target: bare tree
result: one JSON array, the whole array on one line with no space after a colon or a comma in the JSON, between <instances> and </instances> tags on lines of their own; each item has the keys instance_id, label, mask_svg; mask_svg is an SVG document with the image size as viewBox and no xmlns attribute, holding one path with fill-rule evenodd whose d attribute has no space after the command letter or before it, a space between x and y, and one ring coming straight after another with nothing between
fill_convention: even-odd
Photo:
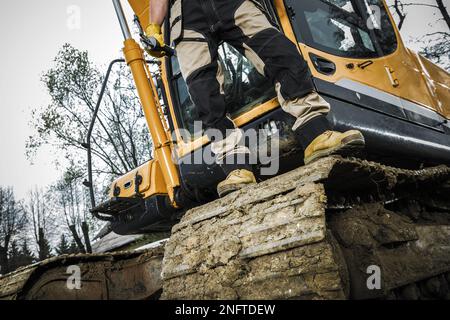
<instances>
[{"instance_id":1,"label":"bare tree","mask_svg":"<svg viewBox=\"0 0 450 320\"><path fill-rule=\"evenodd\" d=\"M404 24L407 15L405 11L404 4L400 1L402 0L394 0L394 2L390 7L394 9L394 11L397 16L399 21L398 21L397 25L399 29L400 30L401 30Z\"/></svg>"},{"instance_id":2,"label":"bare tree","mask_svg":"<svg viewBox=\"0 0 450 320\"><path fill-rule=\"evenodd\" d=\"M448 9L444 4L443 0L436 0L436 2L437 6L443 17L443 18L447 25L450 30L450 15L448 11Z\"/></svg>"},{"instance_id":3,"label":"bare tree","mask_svg":"<svg viewBox=\"0 0 450 320\"><path fill-rule=\"evenodd\" d=\"M438 21L443 20L446 24L450 30L450 16L447 8L444 4L444 0L433 0L428 3L424 2L408 2L405 0L394 0L392 7L396 10L397 14L400 12L400 15L407 17L404 11L406 7L427 7L437 9L440 13L442 17L438 19Z\"/></svg>"},{"instance_id":4,"label":"bare tree","mask_svg":"<svg viewBox=\"0 0 450 320\"><path fill-rule=\"evenodd\" d=\"M85 141L88 129L96 104L100 88L104 78L101 73L90 61L87 52L77 50L67 43L56 56L54 66L44 74L42 80L51 98L51 104L45 107L36 108L33 112L33 121L31 125L37 132L29 138L27 145L27 151L30 158L43 144L55 146L59 151L65 162L73 161L81 167L85 168L86 157L85 150L82 145ZM120 176L140 165L151 157L151 144L146 123L130 72L126 66L116 66L112 74L111 79L104 96L104 102L98 115L97 125L94 130L91 145L94 158L94 167L95 181L102 186L108 185L111 180L111 176Z\"/></svg>"},{"instance_id":5,"label":"bare tree","mask_svg":"<svg viewBox=\"0 0 450 320\"><path fill-rule=\"evenodd\" d=\"M24 228L26 223L26 219L20 206L16 201L12 187L3 188L5 187L0 187L0 274L4 274L10 271L9 264L9 258L8 253L11 248L10 247L12 243L20 234Z\"/></svg>"},{"instance_id":6,"label":"bare tree","mask_svg":"<svg viewBox=\"0 0 450 320\"><path fill-rule=\"evenodd\" d=\"M41 261L51 257L51 251L50 240L56 231L56 224L55 215L52 214L49 205L49 199L48 194L39 189L35 189L29 192L26 203L24 207L30 221L32 234L38 253L38 259Z\"/></svg>"},{"instance_id":7,"label":"bare tree","mask_svg":"<svg viewBox=\"0 0 450 320\"><path fill-rule=\"evenodd\" d=\"M66 170L61 178L55 185L51 187L52 192L51 192L56 212L61 212L62 217L76 244L80 252L92 252L90 239L91 237L90 230L95 231L96 223L89 213L88 202L89 204L87 190L82 187L83 176L83 170L77 167L73 164Z\"/></svg>"},{"instance_id":8,"label":"bare tree","mask_svg":"<svg viewBox=\"0 0 450 320\"><path fill-rule=\"evenodd\" d=\"M443 0L418 1L418 2L403 0L390 0L390 7L398 19L397 23L399 28L401 30L408 15L407 8L418 7L430 8L436 10L438 18L434 21L428 22L432 26L442 21L443 21L445 26L441 31L441 29L418 36L415 40L416 42L420 43L421 47L420 53L437 64L439 64L448 70L450 70L450 19L449 8L445 5Z\"/></svg>"}]
</instances>

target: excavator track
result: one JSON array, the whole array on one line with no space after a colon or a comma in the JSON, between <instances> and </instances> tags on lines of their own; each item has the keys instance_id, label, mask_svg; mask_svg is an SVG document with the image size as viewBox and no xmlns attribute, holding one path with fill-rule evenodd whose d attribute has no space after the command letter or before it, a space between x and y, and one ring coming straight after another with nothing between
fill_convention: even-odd
<instances>
[{"instance_id":1,"label":"excavator track","mask_svg":"<svg viewBox=\"0 0 450 320\"><path fill-rule=\"evenodd\" d=\"M336 156L323 159L258 184L253 185L215 201L188 211L179 223L173 227L172 235L166 243L145 251L65 256L52 259L22 269L0 278L0 299L271 299L450 299L450 167L442 166L413 170L398 169L359 159L346 159ZM82 285L79 290L68 289L68 267L74 265L80 267Z\"/></svg>"},{"instance_id":2,"label":"excavator track","mask_svg":"<svg viewBox=\"0 0 450 320\"><path fill-rule=\"evenodd\" d=\"M163 254L163 246L143 251L117 252L113 253L67 255L54 258L26 267L0 278L0 300L119 300L123 299L136 300L159 299L162 285L160 276ZM77 266L80 271L80 287L68 286L68 282L75 284L71 279L71 266Z\"/></svg>"},{"instance_id":3,"label":"excavator track","mask_svg":"<svg viewBox=\"0 0 450 320\"><path fill-rule=\"evenodd\" d=\"M449 298L450 258L450 202L449 195L450 168L443 166L413 170L398 169L363 160L329 157L256 185L251 186L211 203L189 211L173 229L172 236L166 245L162 271L163 281L163 299L376 299Z\"/></svg>"}]
</instances>

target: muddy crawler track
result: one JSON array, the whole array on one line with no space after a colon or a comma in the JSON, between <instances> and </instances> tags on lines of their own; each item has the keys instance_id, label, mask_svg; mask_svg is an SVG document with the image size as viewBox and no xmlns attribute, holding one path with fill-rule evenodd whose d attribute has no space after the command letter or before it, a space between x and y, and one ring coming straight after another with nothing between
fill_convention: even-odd
<instances>
[{"instance_id":1,"label":"muddy crawler track","mask_svg":"<svg viewBox=\"0 0 450 320\"><path fill-rule=\"evenodd\" d=\"M384 298L394 300L400 299L413 300L418 300L441 299L450 300L450 272L443 272L432 277L408 284L392 290ZM422 199L424 200L414 200L412 201L404 199L400 201L392 203L386 206L391 210L399 211L408 217L417 224L430 227L437 226L450 226L450 216L448 208L437 208L435 202L430 202L430 198ZM449 244L450 239L443 239L443 243Z\"/></svg>"},{"instance_id":2,"label":"muddy crawler track","mask_svg":"<svg viewBox=\"0 0 450 320\"><path fill-rule=\"evenodd\" d=\"M443 281L450 271L450 208L446 183L450 178L450 168L443 166L415 171L392 168L366 161L330 157L246 189L188 212L179 224L174 227L172 236L166 245L163 266L163 299L351 299L422 298L434 296L448 297L448 288ZM380 269L380 289L368 289L367 282L371 265Z\"/></svg>"},{"instance_id":3,"label":"muddy crawler track","mask_svg":"<svg viewBox=\"0 0 450 320\"><path fill-rule=\"evenodd\" d=\"M162 247L139 252L124 252L90 255L63 256L24 268L0 278L0 299L158 299L160 295L164 299L449 299L450 271L450 168L443 166L414 171L394 168L367 161L329 157L189 211L173 229L171 239ZM80 266L82 277L82 290L67 289L67 268L70 264ZM379 275L377 285L374 289L367 285L375 266Z\"/></svg>"},{"instance_id":4,"label":"muddy crawler track","mask_svg":"<svg viewBox=\"0 0 450 320\"><path fill-rule=\"evenodd\" d=\"M100 254L87 254L67 255L54 258L21 269L0 278L0 300L108 300L125 299L132 300L155 299L159 298L161 286L161 265L164 251L162 246L149 250L137 252L132 251ZM78 290L72 290L66 285L70 276L67 272L69 266L76 266L80 268L81 286Z\"/></svg>"}]
</instances>

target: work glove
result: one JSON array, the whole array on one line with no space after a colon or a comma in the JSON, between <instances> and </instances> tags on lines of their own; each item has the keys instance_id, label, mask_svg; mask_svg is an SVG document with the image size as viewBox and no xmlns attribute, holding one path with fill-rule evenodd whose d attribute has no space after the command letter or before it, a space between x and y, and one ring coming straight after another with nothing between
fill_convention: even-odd
<instances>
[{"instance_id":1,"label":"work glove","mask_svg":"<svg viewBox=\"0 0 450 320\"><path fill-rule=\"evenodd\" d=\"M149 38L154 38L162 49L165 47L163 36L161 30L161 26L156 24L151 24L147 27L146 32L146 36ZM151 50L151 48L146 48L146 51L152 56L157 58L161 58L165 54L163 52L156 50Z\"/></svg>"}]
</instances>

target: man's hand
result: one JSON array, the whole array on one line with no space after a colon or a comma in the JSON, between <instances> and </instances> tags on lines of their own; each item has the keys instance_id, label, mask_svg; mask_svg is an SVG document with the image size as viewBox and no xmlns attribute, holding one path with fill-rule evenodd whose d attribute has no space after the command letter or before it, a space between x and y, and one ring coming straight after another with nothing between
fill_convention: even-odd
<instances>
[{"instance_id":1,"label":"man's hand","mask_svg":"<svg viewBox=\"0 0 450 320\"><path fill-rule=\"evenodd\" d=\"M165 47L163 36L161 30L161 26L156 24L151 24L147 27L146 31L146 35L147 37L156 39L156 40L161 48ZM152 56L158 58L159 58L165 55L161 52L157 51L147 50L148 53Z\"/></svg>"}]
</instances>

